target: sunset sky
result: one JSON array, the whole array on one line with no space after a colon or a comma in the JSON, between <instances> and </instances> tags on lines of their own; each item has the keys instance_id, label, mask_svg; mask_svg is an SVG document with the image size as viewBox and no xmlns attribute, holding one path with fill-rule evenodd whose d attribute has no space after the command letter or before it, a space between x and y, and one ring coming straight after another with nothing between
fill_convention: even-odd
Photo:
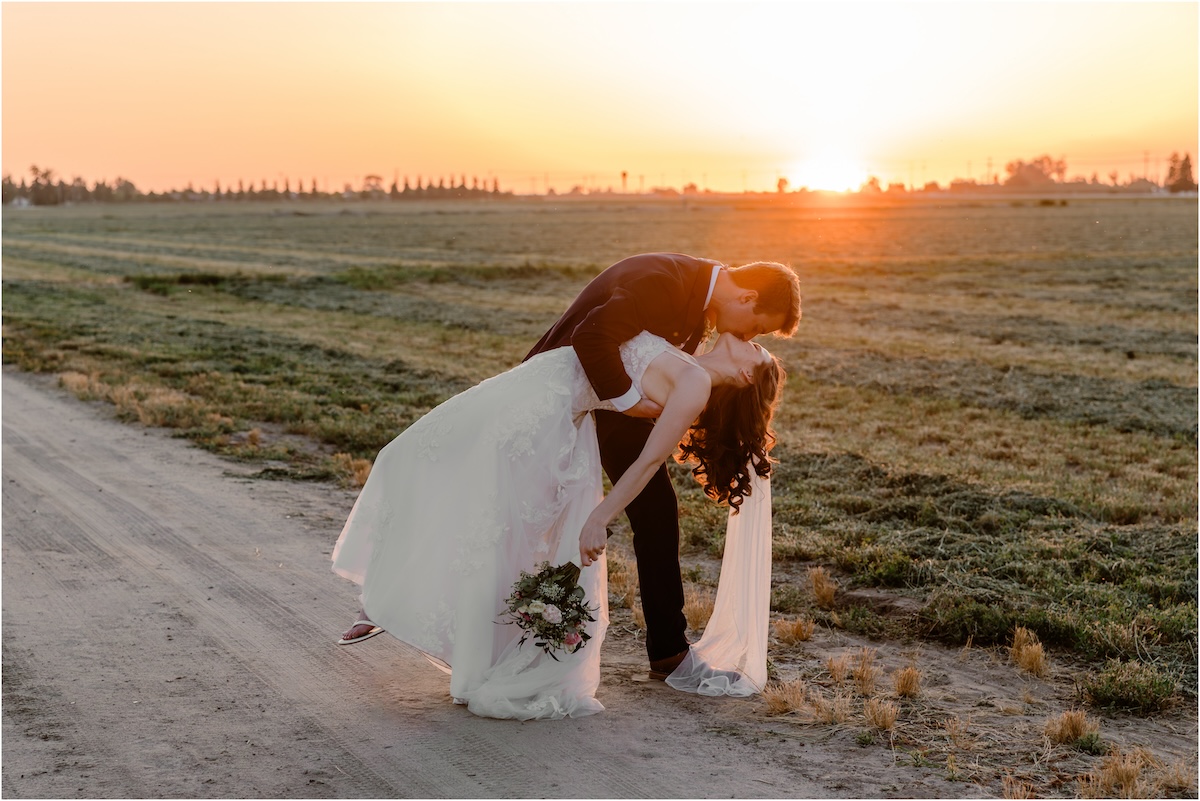
<instances>
[{"instance_id":1,"label":"sunset sky","mask_svg":"<svg viewBox=\"0 0 1200 801\"><path fill-rule=\"evenodd\" d=\"M144 191L282 181L335 191L375 173L386 182L467 175L519 192L620 187L624 170L630 191L690 183L716 191L767 190L785 176L794 188L857 188L868 175L907 184L966 177L984 180L988 165L1003 178L1006 162L1046 154L1067 160L1069 176L1163 176L1171 152L1197 152L1198 4L1179 2L971 2L709 3L660 2L206 3L2 3L2 167L19 181L34 163L67 180L128 178Z\"/></svg>"}]
</instances>

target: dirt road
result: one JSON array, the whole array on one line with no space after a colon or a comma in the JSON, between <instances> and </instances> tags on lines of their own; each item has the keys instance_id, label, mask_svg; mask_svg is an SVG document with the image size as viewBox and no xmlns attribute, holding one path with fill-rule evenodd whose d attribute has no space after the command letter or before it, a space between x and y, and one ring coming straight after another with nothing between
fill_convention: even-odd
<instances>
[{"instance_id":1,"label":"dirt road","mask_svg":"<svg viewBox=\"0 0 1200 801\"><path fill-rule=\"evenodd\" d=\"M520 724L476 718L448 700L446 678L388 636L345 649L332 644L354 609L355 588L329 572L329 553L354 495L331 487L247 479L243 469L168 436L115 422L105 406L77 402L41 379L6 371L3 378L3 793L7 797L787 797L976 794L980 788L948 785L907 771L901 788L886 753L812 743L756 722L755 701L700 700L645 681L640 648L628 638L613 637L599 696L607 712L584 720Z\"/></svg>"}]
</instances>

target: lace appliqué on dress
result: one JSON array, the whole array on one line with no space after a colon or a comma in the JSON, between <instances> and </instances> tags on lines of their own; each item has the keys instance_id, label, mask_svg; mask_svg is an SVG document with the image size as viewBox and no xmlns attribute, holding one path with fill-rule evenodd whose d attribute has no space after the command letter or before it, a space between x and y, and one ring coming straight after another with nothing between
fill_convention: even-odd
<instances>
[{"instance_id":1,"label":"lace appliqu\u00e9 on dress","mask_svg":"<svg viewBox=\"0 0 1200 801\"><path fill-rule=\"evenodd\" d=\"M440 456L438 452L441 448L443 439L453 431L453 425L445 418L449 415L443 414L437 415L431 413L423 420L428 420L428 424L413 432L417 440L417 456L436 462Z\"/></svg>"},{"instance_id":2,"label":"lace appliqu\u00e9 on dress","mask_svg":"<svg viewBox=\"0 0 1200 801\"><path fill-rule=\"evenodd\" d=\"M666 351L675 347L664 339L649 332L643 331L620 346L622 360L627 372L640 393L642 377L650 364L657 356Z\"/></svg>"},{"instance_id":3,"label":"lace appliqu\u00e9 on dress","mask_svg":"<svg viewBox=\"0 0 1200 801\"><path fill-rule=\"evenodd\" d=\"M498 493L491 492L478 501L475 513L466 528L459 534L455 560L453 568L464 573L471 573L480 569L486 565L491 551L512 529L506 524L498 508Z\"/></svg>"},{"instance_id":4,"label":"lace appliqu\u00e9 on dress","mask_svg":"<svg viewBox=\"0 0 1200 801\"><path fill-rule=\"evenodd\" d=\"M421 616L418 629L413 633L411 644L423 651L435 654L448 652L455 642L455 613L445 603L439 602L436 607L430 610Z\"/></svg>"},{"instance_id":5,"label":"lace appliqu\u00e9 on dress","mask_svg":"<svg viewBox=\"0 0 1200 801\"><path fill-rule=\"evenodd\" d=\"M504 424L494 428L488 441L512 461L533 455L538 438L544 429L547 420L560 413L564 406L570 407L571 385L560 376L561 370L556 370L557 360L545 359L538 362L530 362L523 380L540 383L545 387L536 399L531 399L525 404L511 410ZM510 373L504 376L512 376L516 374Z\"/></svg>"}]
</instances>

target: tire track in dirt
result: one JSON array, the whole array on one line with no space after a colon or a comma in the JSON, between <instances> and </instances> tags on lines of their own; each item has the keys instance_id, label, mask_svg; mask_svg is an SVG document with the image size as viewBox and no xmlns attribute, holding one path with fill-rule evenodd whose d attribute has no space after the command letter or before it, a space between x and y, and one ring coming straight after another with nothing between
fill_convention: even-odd
<instances>
[{"instance_id":1,"label":"tire track in dirt","mask_svg":"<svg viewBox=\"0 0 1200 801\"><path fill-rule=\"evenodd\" d=\"M21 459L27 449L36 452L36 445L10 447L8 457L15 455L23 483L36 487L44 498L56 491L61 508L55 527L67 535L57 539L88 544L88 550L103 552L111 564L120 565L178 618L196 631L194 635L211 654L252 672L282 698L302 693L312 697L311 665L305 662L318 654L312 634L312 620L299 620L292 609L250 582L263 579L261 568L251 576L239 575L239 568L227 560L224 564L199 551L183 537L113 491L104 492L102 487L63 462ZM377 795L395 792L396 787L348 749L336 759L350 769L352 795ZM109 577L92 586L92 599L101 607L122 603L110 589L120 586ZM323 731L345 748L337 727L313 717L308 728ZM49 590L49 597L71 598L80 588L57 580ZM347 671L328 657L315 666L329 676ZM354 675L339 677L353 695L370 689L355 686ZM32 548L48 544L47 536L33 537ZM217 534L224 530L222 515L216 514ZM229 647L240 643L254 643L252 648ZM329 639L323 639L324 651L331 652ZM269 658L268 654L287 655L287 659ZM415 790L421 785L411 781L408 788ZM256 560L252 567L259 568L264 560ZM267 628L254 621L270 621ZM437 786L429 786L430 795L436 793ZM48 566L39 554L44 573ZM155 795L149 788L140 795Z\"/></svg>"}]
</instances>

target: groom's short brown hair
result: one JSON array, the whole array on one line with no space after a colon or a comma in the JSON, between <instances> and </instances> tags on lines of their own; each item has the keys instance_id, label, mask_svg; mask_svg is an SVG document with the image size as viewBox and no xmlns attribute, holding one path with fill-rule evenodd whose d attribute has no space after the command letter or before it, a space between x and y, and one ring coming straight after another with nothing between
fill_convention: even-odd
<instances>
[{"instance_id":1,"label":"groom's short brown hair","mask_svg":"<svg viewBox=\"0 0 1200 801\"><path fill-rule=\"evenodd\" d=\"M796 332L801 315L801 296L798 276L791 267L777 262L759 261L729 269L729 275L740 288L758 291L758 297L754 311L758 313L779 314L784 316L784 321L776 335L789 337Z\"/></svg>"}]
</instances>

